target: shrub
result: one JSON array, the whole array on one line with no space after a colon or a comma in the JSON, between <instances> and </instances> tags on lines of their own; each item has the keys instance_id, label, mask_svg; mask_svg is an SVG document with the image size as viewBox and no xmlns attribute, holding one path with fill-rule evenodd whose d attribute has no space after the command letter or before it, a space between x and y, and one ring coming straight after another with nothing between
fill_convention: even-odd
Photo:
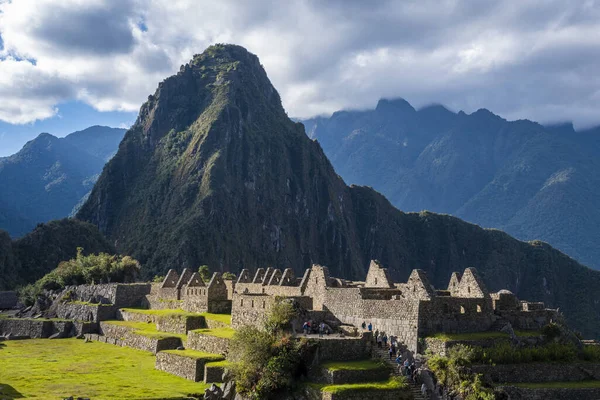
<instances>
[{"instance_id":1,"label":"shrub","mask_svg":"<svg viewBox=\"0 0 600 400\"><path fill-rule=\"evenodd\" d=\"M209 265L201 265L198 269L198 271L203 281L206 283L209 281L211 277L210 270L208 266Z\"/></svg>"},{"instance_id":2,"label":"shrub","mask_svg":"<svg viewBox=\"0 0 600 400\"><path fill-rule=\"evenodd\" d=\"M92 284L116 282L133 282L138 277L140 270L139 262L128 256L121 256L102 253L95 255L83 256L83 248L78 248L76 258L66 261L61 262L56 269L47 274L35 283L27 286L21 289L19 294L22 302L27 305L34 304L38 296L45 290L51 290L55 291L60 290L69 285Z\"/></svg>"},{"instance_id":3,"label":"shrub","mask_svg":"<svg viewBox=\"0 0 600 400\"><path fill-rule=\"evenodd\" d=\"M163 276L155 275L153 279L153 282L156 283L162 283L164 281L165 277L166 276Z\"/></svg>"},{"instance_id":4,"label":"shrub","mask_svg":"<svg viewBox=\"0 0 600 400\"><path fill-rule=\"evenodd\" d=\"M230 272L224 272L222 275L223 279L226 280L234 280L236 279L236 275Z\"/></svg>"},{"instance_id":5,"label":"shrub","mask_svg":"<svg viewBox=\"0 0 600 400\"><path fill-rule=\"evenodd\" d=\"M298 315L298 311L291 300L281 299L276 299L275 303L270 311L266 324L267 330L272 331L270 332L282 331L289 327L292 320Z\"/></svg>"}]
</instances>

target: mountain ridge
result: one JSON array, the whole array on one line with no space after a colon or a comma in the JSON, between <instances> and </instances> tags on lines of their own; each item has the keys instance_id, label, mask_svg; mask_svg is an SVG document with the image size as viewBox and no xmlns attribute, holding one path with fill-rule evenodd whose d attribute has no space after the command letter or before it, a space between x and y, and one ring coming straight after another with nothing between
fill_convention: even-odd
<instances>
[{"instance_id":1,"label":"mountain ridge","mask_svg":"<svg viewBox=\"0 0 600 400\"><path fill-rule=\"evenodd\" d=\"M95 126L60 138L44 132L26 143L20 151L10 156L0 159L0 229L5 229L14 237L25 235L39 223L68 216L73 209L90 190L108 158L115 152L124 133L122 129Z\"/></svg>"},{"instance_id":2,"label":"mountain ridge","mask_svg":"<svg viewBox=\"0 0 600 400\"><path fill-rule=\"evenodd\" d=\"M599 235L600 215L594 211L594 204L600 197L600 192L594 189L600 182L594 172L599 165L595 160L600 154L600 127L576 131L571 122L545 126L527 119L508 121L486 109L480 109L470 114L462 112L455 113L442 106L424 107L406 115L406 105L381 116L379 102L376 109L335 113L329 118L321 117L306 121L308 134L319 141L338 172L348 182L372 186L386 195L396 207L408 211L430 210L454 215L485 227L502 229L524 240L541 239L567 252L586 264L599 268L600 249L593 245L592 238ZM552 195L545 184L560 176L564 185L554 185ZM561 209L562 214L550 212L554 208ZM564 201L556 203L558 197Z\"/></svg>"}]
</instances>

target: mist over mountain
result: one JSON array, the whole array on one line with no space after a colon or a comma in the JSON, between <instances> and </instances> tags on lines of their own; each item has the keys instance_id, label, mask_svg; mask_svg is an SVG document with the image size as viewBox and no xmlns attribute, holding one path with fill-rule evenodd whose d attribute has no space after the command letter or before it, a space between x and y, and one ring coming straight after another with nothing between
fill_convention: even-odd
<instances>
[{"instance_id":1,"label":"mist over mountain","mask_svg":"<svg viewBox=\"0 0 600 400\"><path fill-rule=\"evenodd\" d=\"M61 138L45 133L30 141L17 153L9 157L0 158L0 228L9 232L12 237L19 237L30 231L39 223L68 216L72 213L74 208L91 190L105 163L116 151L126 130L122 129L94 126Z\"/></svg>"},{"instance_id":2,"label":"mist over mountain","mask_svg":"<svg viewBox=\"0 0 600 400\"><path fill-rule=\"evenodd\" d=\"M484 227L501 229L523 240L544 240L584 264L600 269L600 249L596 243L600 233L600 173L600 128L575 132L571 123L545 127L529 120L507 121L485 109L469 114L451 112L439 104L416 110L404 99L380 100L375 110L335 112L330 118L316 118L304 121L310 137L318 140L337 171L346 182L371 186L385 195L395 206L404 211L430 210L435 212L451 214Z\"/></svg>"},{"instance_id":3,"label":"mist over mountain","mask_svg":"<svg viewBox=\"0 0 600 400\"><path fill-rule=\"evenodd\" d=\"M508 288L523 298L543 301L564 311L568 320L586 336L600 335L599 311L600 273L589 269L542 242L525 243L497 230L486 230L447 215L401 212L379 193L368 187L348 186L334 170L318 142L308 138L303 125L290 120L257 57L236 45L217 45L196 56L175 75L164 80L141 108L137 121L126 134L116 155L109 161L77 217L96 225L120 251L141 261L146 278L173 268L195 268L204 263L220 271L271 266L282 268L291 267L300 275L312 262L327 265L334 276L363 279L370 259L380 259L396 280L405 280L414 267L427 271L434 286L445 287L452 272L471 266L477 267L490 289ZM400 143L396 157L408 167L420 157L407 150L411 146L427 147L447 120L458 121L471 135L467 138L449 131L447 140L457 153L436 156L437 147L431 146L428 157L438 161L436 184L445 187L448 194L441 202L452 208L464 203L466 195L451 195L450 184L462 184L465 192L473 192L492 173L495 157L469 150L473 140L483 149L488 133L480 134L479 126L493 124L499 131L505 122L487 111L476 112L477 118L452 113L440 107L432 107L418 114L427 128L422 135L408 137L411 125L400 125L394 136L383 140L382 147ZM383 150L368 147L371 158L350 151L339 156L354 161L354 171L365 167L360 162L369 163L371 174L379 177L395 168L373 156ZM416 113L406 102L382 102L377 111L389 116L378 128L391 131L398 108L407 115ZM456 178L442 167L468 165L474 157L483 167ZM331 119L340 128L353 126L352 113L339 113L339 119ZM500 155L519 144L503 139L493 149ZM347 142L365 140L369 137L358 129ZM529 122L520 122L526 131L544 129ZM414 199L416 192L398 193L399 198ZM424 195L420 200L439 201ZM331 140L343 148L347 143ZM306 125L313 134L315 126Z\"/></svg>"}]
</instances>

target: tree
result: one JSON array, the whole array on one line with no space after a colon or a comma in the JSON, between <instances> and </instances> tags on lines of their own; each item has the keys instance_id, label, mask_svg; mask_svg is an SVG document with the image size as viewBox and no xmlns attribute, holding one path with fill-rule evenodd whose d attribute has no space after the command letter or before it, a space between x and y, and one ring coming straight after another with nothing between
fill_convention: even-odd
<instances>
[{"instance_id":1,"label":"tree","mask_svg":"<svg viewBox=\"0 0 600 400\"><path fill-rule=\"evenodd\" d=\"M236 279L236 275L230 272L224 272L222 275L223 279L228 280L234 280Z\"/></svg>"},{"instance_id":2,"label":"tree","mask_svg":"<svg viewBox=\"0 0 600 400\"><path fill-rule=\"evenodd\" d=\"M211 277L210 270L208 266L209 265L201 265L198 270L199 273L202 279L205 283L209 281Z\"/></svg>"}]
</instances>

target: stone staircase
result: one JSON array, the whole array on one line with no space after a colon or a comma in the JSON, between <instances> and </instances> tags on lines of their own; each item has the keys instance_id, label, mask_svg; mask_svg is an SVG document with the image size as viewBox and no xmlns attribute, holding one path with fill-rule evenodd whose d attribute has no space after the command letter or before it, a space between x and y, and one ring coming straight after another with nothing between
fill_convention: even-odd
<instances>
[{"instance_id":1,"label":"stone staircase","mask_svg":"<svg viewBox=\"0 0 600 400\"><path fill-rule=\"evenodd\" d=\"M386 363L390 365L393 371L394 375L400 376L400 374L397 363L395 361L395 357L392 359L389 358L389 354L387 348L383 348L373 347L373 358L380 359ZM429 398L424 396L421 392L419 384L413 383L411 379L406 379L409 385L409 389L413 396L414 400L429 400ZM398 350L402 352L402 349Z\"/></svg>"}]
</instances>

